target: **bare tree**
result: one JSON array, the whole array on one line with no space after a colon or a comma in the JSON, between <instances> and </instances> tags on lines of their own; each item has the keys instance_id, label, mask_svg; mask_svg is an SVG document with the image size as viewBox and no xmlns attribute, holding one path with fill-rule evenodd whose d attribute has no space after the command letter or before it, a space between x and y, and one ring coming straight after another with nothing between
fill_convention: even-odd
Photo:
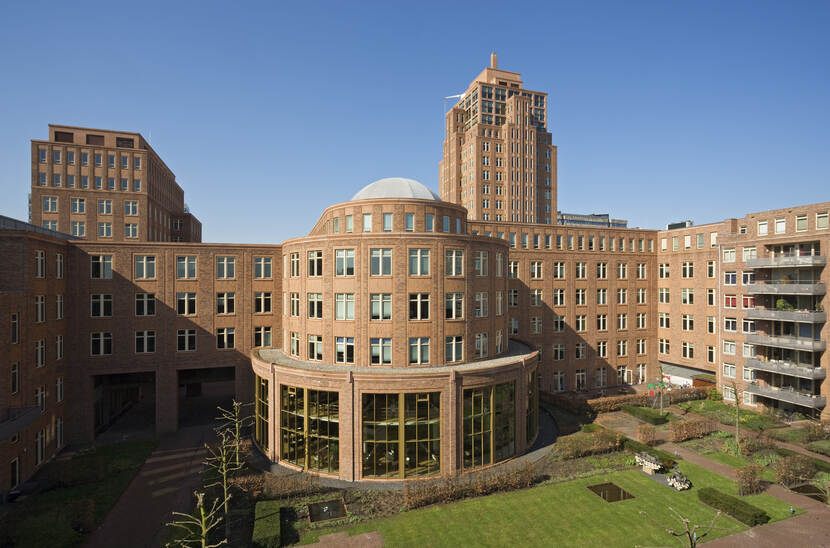
<instances>
[{"instance_id":1,"label":"bare tree","mask_svg":"<svg viewBox=\"0 0 830 548\"><path fill-rule=\"evenodd\" d=\"M230 490L230 479L233 473L242 468L241 464L234 460L234 451L235 447L232 432L226 429L218 431L218 440L215 446L204 444L209 454L204 464L213 472L216 481L205 486L206 488L215 487L221 487L223 495L222 504L225 520L226 535L230 535L229 502L231 497Z\"/></svg>"},{"instance_id":2,"label":"bare tree","mask_svg":"<svg viewBox=\"0 0 830 548\"><path fill-rule=\"evenodd\" d=\"M166 547L198 548L215 548L229 543L226 537L217 543L210 544L210 535L214 528L224 519L218 514L225 502L215 498L210 509L206 511L204 500L205 493L194 492L196 500L196 507L191 515L174 511L172 516L180 518L165 525L178 529L182 537L165 544Z\"/></svg>"},{"instance_id":3,"label":"bare tree","mask_svg":"<svg viewBox=\"0 0 830 548\"><path fill-rule=\"evenodd\" d=\"M689 548L695 548L714 528L715 523L720 516L721 512L717 512L708 526L705 525L691 524L689 519L684 517L678 512L671 507L666 507L672 512L682 525L682 529L666 526L661 524L650 518L645 511L639 511L641 515L663 530L667 533L675 537L684 538L688 541Z\"/></svg>"},{"instance_id":4,"label":"bare tree","mask_svg":"<svg viewBox=\"0 0 830 548\"><path fill-rule=\"evenodd\" d=\"M244 415L242 410L246 405L233 399L232 405L230 409L225 409L218 406L219 415L216 420L222 421L220 425L217 429L217 434L223 430L230 432L233 446L234 460L236 465L240 465L240 455L244 428L249 424L251 417Z\"/></svg>"},{"instance_id":5,"label":"bare tree","mask_svg":"<svg viewBox=\"0 0 830 548\"><path fill-rule=\"evenodd\" d=\"M735 399L735 448L736 452L740 453L740 399L738 389L735 381L732 381L731 384Z\"/></svg>"}]
</instances>

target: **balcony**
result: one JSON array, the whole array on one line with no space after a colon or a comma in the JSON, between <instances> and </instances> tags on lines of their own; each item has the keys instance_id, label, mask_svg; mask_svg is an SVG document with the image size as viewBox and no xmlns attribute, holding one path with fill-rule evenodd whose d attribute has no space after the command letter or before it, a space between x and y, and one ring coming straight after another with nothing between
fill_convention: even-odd
<instances>
[{"instance_id":1,"label":"balcony","mask_svg":"<svg viewBox=\"0 0 830 548\"><path fill-rule=\"evenodd\" d=\"M754 382L746 385L745 391L751 394L814 409L823 408L826 404L826 400L824 396L820 396L799 392L791 388L777 388L759 384Z\"/></svg>"},{"instance_id":2,"label":"balcony","mask_svg":"<svg viewBox=\"0 0 830 548\"><path fill-rule=\"evenodd\" d=\"M815 367L801 366L788 361L774 360L764 360L757 358L747 358L745 366L748 368L802 378L816 380L823 380L826 376L826 370L821 367Z\"/></svg>"},{"instance_id":3,"label":"balcony","mask_svg":"<svg viewBox=\"0 0 830 548\"><path fill-rule=\"evenodd\" d=\"M756 320L773 320L788 321L806 323L822 323L826 322L826 312L822 311L802 310L782 310L757 308L755 309L750 309L746 311L746 318Z\"/></svg>"},{"instance_id":4,"label":"balcony","mask_svg":"<svg viewBox=\"0 0 830 548\"><path fill-rule=\"evenodd\" d=\"M826 263L826 256L818 256L780 255L775 255L777 256L752 259L747 260L745 263L748 268L776 268L799 267L807 267L824 266Z\"/></svg>"},{"instance_id":5,"label":"balcony","mask_svg":"<svg viewBox=\"0 0 830 548\"><path fill-rule=\"evenodd\" d=\"M789 295L824 295L827 291L824 283L789 283L760 283L750 284L746 286L749 294Z\"/></svg>"},{"instance_id":6,"label":"balcony","mask_svg":"<svg viewBox=\"0 0 830 548\"><path fill-rule=\"evenodd\" d=\"M746 335L746 342L758 345L795 350L814 352L824 351L826 347L826 343L822 340L817 340L802 338L783 336L771 336L756 333Z\"/></svg>"}]
</instances>

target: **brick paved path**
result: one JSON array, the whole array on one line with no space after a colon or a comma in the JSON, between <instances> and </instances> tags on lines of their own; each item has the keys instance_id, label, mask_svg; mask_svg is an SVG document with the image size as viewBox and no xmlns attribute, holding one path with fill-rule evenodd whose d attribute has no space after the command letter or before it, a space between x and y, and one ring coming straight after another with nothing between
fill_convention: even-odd
<instances>
[{"instance_id":1,"label":"brick paved path","mask_svg":"<svg viewBox=\"0 0 830 548\"><path fill-rule=\"evenodd\" d=\"M172 511L190 512L193 504L193 491L201 485L202 463L205 457L204 444L213 438L212 424L183 428L175 433L162 437L156 450L152 453L99 528L94 531L85 545L89 548L154 548L163 545L164 533L164 523L170 521Z\"/></svg>"}]
</instances>

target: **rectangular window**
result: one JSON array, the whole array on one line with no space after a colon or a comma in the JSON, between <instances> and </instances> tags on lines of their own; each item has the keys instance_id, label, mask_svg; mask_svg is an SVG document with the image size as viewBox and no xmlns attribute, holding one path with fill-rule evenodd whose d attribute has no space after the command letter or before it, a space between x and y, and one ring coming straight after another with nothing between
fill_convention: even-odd
<instances>
[{"instance_id":1,"label":"rectangular window","mask_svg":"<svg viewBox=\"0 0 830 548\"><path fill-rule=\"evenodd\" d=\"M392 310L391 301L391 294L370 294L370 318L373 320L387 320L391 319Z\"/></svg>"},{"instance_id":2,"label":"rectangular window","mask_svg":"<svg viewBox=\"0 0 830 548\"><path fill-rule=\"evenodd\" d=\"M98 237L112 237L112 222L98 222Z\"/></svg>"},{"instance_id":3,"label":"rectangular window","mask_svg":"<svg viewBox=\"0 0 830 548\"><path fill-rule=\"evenodd\" d=\"M320 250L313 250L307 252L308 264L308 277L318 277L323 275L323 252Z\"/></svg>"},{"instance_id":4,"label":"rectangular window","mask_svg":"<svg viewBox=\"0 0 830 548\"><path fill-rule=\"evenodd\" d=\"M112 306L113 300L111 294L94 294L90 296L90 317L112 317Z\"/></svg>"},{"instance_id":5,"label":"rectangular window","mask_svg":"<svg viewBox=\"0 0 830 548\"><path fill-rule=\"evenodd\" d=\"M45 252L41 250L35 250L35 278L44 278L45 276L46 263L45 256Z\"/></svg>"},{"instance_id":6,"label":"rectangular window","mask_svg":"<svg viewBox=\"0 0 830 548\"><path fill-rule=\"evenodd\" d=\"M828 224L828 211L822 212L816 212L816 229L819 230L827 229L829 225Z\"/></svg>"},{"instance_id":7,"label":"rectangular window","mask_svg":"<svg viewBox=\"0 0 830 548\"><path fill-rule=\"evenodd\" d=\"M355 343L353 337L335 337L335 363L354 363L355 357Z\"/></svg>"},{"instance_id":8,"label":"rectangular window","mask_svg":"<svg viewBox=\"0 0 830 548\"><path fill-rule=\"evenodd\" d=\"M235 328L231 327L225 328L218 328L216 332L217 345L217 349L231 349L235 347Z\"/></svg>"},{"instance_id":9,"label":"rectangular window","mask_svg":"<svg viewBox=\"0 0 830 548\"><path fill-rule=\"evenodd\" d=\"M271 333L271 327L263 326L258 326L254 328L254 347L268 347L272 346Z\"/></svg>"},{"instance_id":10,"label":"rectangular window","mask_svg":"<svg viewBox=\"0 0 830 548\"><path fill-rule=\"evenodd\" d=\"M429 267L430 249L413 249L409 249L409 275L414 276L428 276L430 272Z\"/></svg>"},{"instance_id":11,"label":"rectangular window","mask_svg":"<svg viewBox=\"0 0 830 548\"><path fill-rule=\"evenodd\" d=\"M312 318L321 319L323 316L323 295L320 293L307 293L308 311L308 318Z\"/></svg>"},{"instance_id":12,"label":"rectangular window","mask_svg":"<svg viewBox=\"0 0 830 548\"><path fill-rule=\"evenodd\" d=\"M736 260L736 255L735 248L723 248L723 263L734 263Z\"/></svg>"},{"instance_id":13,"label":"rectangular window","mask_svg":"<svg viewBox=\"0 0 830 548\"><path fill-rule=\"evenodd\" d=\"M272 276L272 257L255 257L254 264L254 278L259 279L270 279Z\"/></svg>"},{"instance_id":14,"label":"rectangular window","mask_svg":"<svg viewBox=\"0 0 830 548\"><path fill-rule=\"evenodd\" d=\"M337 249L335 252L335 276L354 276L354 249Z\"/></svg>"},{"instance_id":15,"label":"rectangular window","mask_svg":"<svg viewBox=\"0 0 830 548\"><path fill-rule=\"evenodd\" d=\"M177 351L196 351L196 333L195 329L177 330Z\"/></svg>"},{"instance_id":16,"label":"rectangular window","mask_svg":"<svg viewBox=\"0 0 830 548\"><path fill-rule=\"evenodd\" d=\"M457 335L455 336L448 336L445 340L446 344L445 349L445 361L450 362L458 362L463 361L464 354L463 349L463 335Z\"/></svg>"},{"instance_id":17,"label":"rectangular window","mask_svg":"<svg viewBox=\"0 0 830 548\"><path fill-rule=\"evenodd\" d=\"M218 292L216 300L216 314L235 314L235 292Z\"/></svg>"},{"instance_id":18,"label":"rectangular window","mask_svg":"<svg viewBox=\"0 0 830 548\"><path fill-rule=\"evenodd\" d=\"M151 293L137 293L135 296L135 316L155 316L155 295ZM194 301L195 299L195 293L194 295Z\"/></svg>"},{"instance_id":19,"label":"rectangular window","mask_svg":"<svg viewBox=\"0 0 830 548\"><path fill-rule=\"evenodd\" d=\"M370 338L370 364L387 365L392 363L392 347L391 338Z\"/></svg>"},{"instance_id":20,"label":"rectangular window","mask_svg":"<svg viewBox=\"0 0 830 548\"><path fill-rule=\"evenodd\" d=\"M775 230L775 234L782 234L786 232L786 218L776 218L774 222Z\"/></svg>"},{"instance_id":21,"label":"rectangular window","mask_svg":"<svg viewBox=\"0 0 830 548\"><path fill-rule=\"evenodd\" d=\"M177 279L195 279L197 275L197 260L196 256L176 256L176 262L177 266L176 275Z\"/></svg>"},{"instance_id":22,"label":"rectangular window","mask_svg":"<svg viewBox=\"0 0 830 548\"><path fill-rule=\"evenodd\" d=\"M354 315L355 297L353 293L337 293L335 296L335 320L354 320Z\"/></svg>"},{"instance_id":23,"label":"rectangular window","mask_svg":"<svg viewBox=\"0 0 830 548\"><path fill-rule=\"evenodd\" d=\"M446 293L446 307L445 315L446 319L463 319L464 315L464 293Z\"/></svg>"},{"instance_id":24,"label":"rectangular window","mask_svg":"<svg viewBox=\"0 0 830 548\"><path fill-rule=\"evenodd\" d=\"M95 356L100 355L112 355L112 336L111 332L95 332L91 334L91 355Z\"/></svg>"},{"instance_id":25,"label":"rectangular window","mask_svg":"<svg viewBox=\"0 0 830 548\"><path fill-rule=\"evenodd\" d=\"M235 278L235 257L217 256L216 259L216 279L231 279Z\"/></svg>"},{"instance_id":26,"label":"rectangular window","mask_svg":"<svg viewBox=\"0 0 830 548\"><path fill-rule=\"evenodd\" d=\"M308 352L307 359L315 361L321 361L323 358L323 347L322 336L316 335L308 335Z\"/></svg>"},{"instance_id":27,"label":"rectangular window","mask_svg":"<svg viewBox=\"0 0 830 548\"><path fill-rule=\"evenodd\" d=\"M434 215L432 214L425 214L425 232L433 232L434 230Z\"/></svg>"},{"instance_id":28,"label":"rectangular window","mask_svg":"<svg viewBox=\"0 0 830 548\"><path fill-rule=\"evenodd\" d=\"M445 262L446 276L463 276L463 250L447 249L446 252Z\"/></svg>"},{"instance_id":29,"label":"rectangular window","mask_svg":"<svg viewBox=\"0 0 830 548\"><path fill-rule=\"evenodd\" d=\"M289 294L290 312L290 316L295 317L300 317L300 304L299 293L293 292Z\"/></svg>"},{"instance_id":30,"label":"rectangular window","mask_svg":"<svg viewBox=\"0 0 830 548\"><path fill-rule=\"evenodd\" d=\"M477 276L488 276L488 251L476 251L474 257L474 268Z\"/></svg>"},{"instance_id":31,"label":"rectangular window","mask_svg":"<svg viewBox=\"0 0 830 548\"><path fill-rule=\"evenodd\" d=\"M383 248L381 249L370 249L370 276L391 276L392 262L392 248Z\"/></svg>"},{"instance_id":32,"label":"rectangular window","mask_svg":"<svg viewBox=\"0 0 830 548\"><path fill-rule=\"evenodd\" d=\"M428 364L430 361L430 349L429 338L422 337L418 338L409 338L409 364Z\"/></svg>"},{"instance_id":33,"label":"rectangular window","mask_svg":"<svg viewBox=\"0 0 830 548\"><path fill-rule=\"evenodd\" d=\"M135 353L153 353L155 350L155 331L137 331L135 334Z\"/></svg>"},{"instance_id":34,"label":"rectangular window","mask_svg":"<svg viewBox=\"0 0 830 548\"><path fill-rule=\"evenodd\" d=\"M366 213L362 215L363 223L363 232L372 232L372 216L370 213Z\"/></svg>"},{"instance_id":35,"label":"rectangular window","mask_svg":"<svg viewBox=\"0 0 830 548\"><path fill-rule=\"evenodd\" d=\"M411 293L409 296L409 320L429 320L429 304L430 298L428 293Z\"/></svg>"},{"instance_id":36,"label":"rectangular window","mask_svg":"<svg viewBox=\"0 0 830 548\"><path fill-rule=\"evenodd\" d=\"M414 230L414 214L412 213L406 213L405 216L405 231L409 232L413 232Z\"/></svg>"},{"instance_id":37,"label":"rectangular window","mask_svg":"<svg viewBox=\"0 0 830 548\"><path fill-rule=\"evenodd\" d=\"M489 299L489 292L475 292L475 301L474 316L477 318L483 318L488 317L489 311L488 301Z\"/></svg>"},{"instance_id":38,"label":"rectangular window","mask_svg":"<svg viewBox=\"0 0 830 548\"><path fill-rule=\"evenodd\" d=\"M272 309L271 307L272 301L271 292L254 292L254 313L271 313Z\"/></svg>"},{"instance_id":39,"label":"rectangular window","mask_svg":"<svg viewBox=\"0 0 830 548\"><path fill-rule=\"evenodd\" d=\"M154 279L156 276L155 272L156 260L156 256L134 256L134 267L135 279Z\"/></svg>"},{"instance_id":40,"label":"rectangular window","mask_svg":"<svg viewBox=\"0 0 830 548\"><path fill-rule=\"evenodd\" d=\"M383 213L383 232L391 232L393 229L393 213Z\"/></svg>"},{"instance_id":41,"label":"rectangular window","mask_svg":"<svg viewBox=\"0 0 830 548\"><path fill-rule=\"evenodd\" d=\"M477 333L475 336L475 350L476 358L486 358L489 354L488 333Z\"/></svg>"}]
</instances>

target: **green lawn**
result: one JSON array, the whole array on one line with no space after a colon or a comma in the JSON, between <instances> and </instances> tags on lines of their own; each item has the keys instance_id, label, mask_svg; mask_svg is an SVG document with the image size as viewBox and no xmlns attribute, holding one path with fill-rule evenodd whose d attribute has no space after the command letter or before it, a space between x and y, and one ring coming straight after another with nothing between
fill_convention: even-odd
<instances>
[{"instance_id":1,"label":"green lawn","mask_svg":"<svg viewBox=\"0 0 830 548\"><path fill-rule=\"evenodd\" d=\"M694 523L709 522L716 512L698 501L696 488L711 486L731 494L737 494L734 482L687 462L680 462L680 468L693 483L693 489L685 492L676 492L646 477L636 470L630 470L479 498L402 513L394 517L337 529L318 529L306 531L300 543L315 543L320 535L342 530L355 534L372 531L379 531L387 546L453 546L510 546L519 544L527 546L601 546L606 547L644 545L682 545L679 541L666 534L663 529L640 515L639 511L646 511L651 518L661 524L679 526L666 508L671 506ZM634 495L634 499L613 503L607 503L587 489L587 485L612 481ZM743 498L768 512L773 521L789 517L789 505L768 495L756 495ZM706 538L714 538L745 530L745 526L727 517L721 517L718 522L719 529Z\"/></svg>"},{"instance_id":2,"label":"green lawn","mask_svg":"<svg viewBox=\"0 0 830 548\"><path fill-rule=\"evenodd\" d=\"M68 461L48 463L38 474L38 480L46 484L53 484L53 488L15 503L6 517L6 523L0 523L0 542L5 534L14 540L17 546L78 546L87 536L73 530L72 523L85 523L93 529L101 523L104 517L126 488L156 445L155 441L120 443L102 446L76 455Z\"/></svg>"},{"instance_id":3,"label":"green lawn","mask_svg":"<svg viewBox=\"0 0 830 548\"><path fill-rule=\"evenodd\" d=\"M774 439L785 442L797 444L801 444L805 442L804 429L784 428L770 430L769 433Z\"/></svg>"}]
</instances>

